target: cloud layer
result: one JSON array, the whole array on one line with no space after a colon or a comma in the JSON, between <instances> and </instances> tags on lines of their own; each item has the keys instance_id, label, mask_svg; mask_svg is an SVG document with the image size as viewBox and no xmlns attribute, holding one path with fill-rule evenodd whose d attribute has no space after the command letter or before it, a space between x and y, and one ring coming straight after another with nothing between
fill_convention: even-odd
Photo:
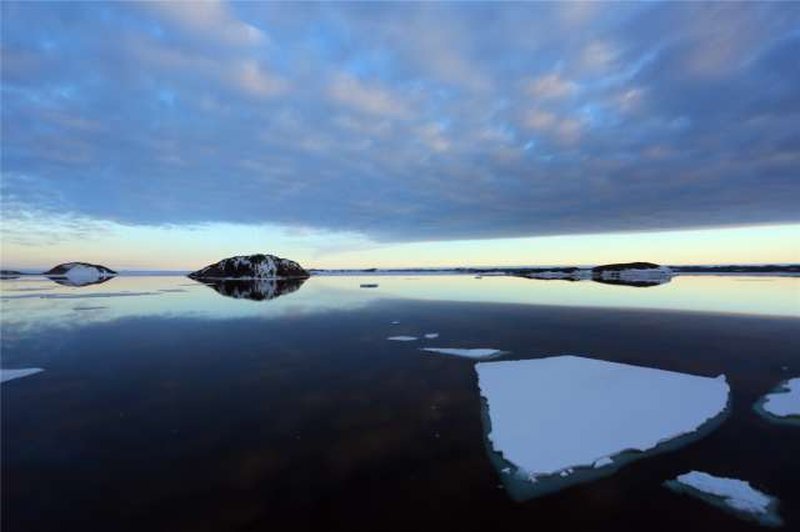
<instances>
[{"instance_id":1,"label":"cloud layer","mask_svg":"<svg viewBox=\"0 0 800 532\"><path fill-rule=\"evenodd\" d=\"M378 240L401 241L611 232L788 222L800 220L800 4L460 4L97 3L77 4L5 3L2 8L3 200L6 216L29 212L73 213L77 216L126 224L268 223L360 232Z\"/></svg>"}]
</instances>

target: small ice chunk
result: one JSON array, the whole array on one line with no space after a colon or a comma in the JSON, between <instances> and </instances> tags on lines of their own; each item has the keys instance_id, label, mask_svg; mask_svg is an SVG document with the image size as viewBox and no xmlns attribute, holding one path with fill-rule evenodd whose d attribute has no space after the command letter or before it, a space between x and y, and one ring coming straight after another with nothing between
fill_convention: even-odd
<instances>
[{"instance_id":1,"label":"small ice chunk","mask_svg":"<svg viewBox=\"0 0 800 532\"><path fill-rule=\"evenodd\" d=\"M394 325L400 324L400 321L392 321L391 324Z\"/></svg>"},{"instance_id":2,"label":"small ice chunk","mask_svg":"<svg viewBox=\"0 0 800 532\"><path fill-rule=\"evenodd\" d=\"M426 351L436 353L463 357L475 359L487 359L502 353L501 350L489 348L441 348L425 347L419 349Z\"/></svg>"},{"instance_id":3,"label":"small ice chunk","mask_svg":"<svg viewBox=\"0 0 800 532\"><path fill-rule=\"evenodd\" d=\"M761 410L769 416L773 416L781 420L793 420L800 421L800 377L796 377L784 382L775 390L771 393L766 395L756 406L757 411Z\"/></svg>"},{"instance_id":4,"label":"small ice chunk","mask_svg":"<svg viewBox=\"0 0 800 532\"><path fill-rule=\"evenodd\" d=\"M731 478L717 477L701 471L691 471L666 482L666 486L675 491L688 493L745 518L754 519L763 524L776 526L781 524L781 520L777 512L777 499L766 494L754 488L746 481Z\"/></svg>"},{"instance_id":5,"label":"small ice chunk","mask_svg":"<svg viewBox=\"0 0 800 532\"><path fill-rule=\"evenodd\" d=\"M439 333L427 333L423 336L427 339L435 339L439 337Z\"/></svg>"},{"instance_id":6,"label":"small ice chunk","mask_svg":"<svg viewBox=\"0 0 800 532\"><path fill-rule=\"evenodd\" d=\"M401 341L405 342L410 341L415 341L419 338L413 336L409 336L399 335L400 336L396 336L388 337L387 340L396 341Z\"/></svg>"},{"instance_id":7,"label":"small ice chunk","mask_svg":"<svg viewBox=\"0 0 800 532\"><path fill-rule=\"evenodd\" d=\"M23 369L0 369L0 383L2 383L16 379L25 377L44 371L43 369L39 368L25 368Z\"/></svg>"}]
</instances>

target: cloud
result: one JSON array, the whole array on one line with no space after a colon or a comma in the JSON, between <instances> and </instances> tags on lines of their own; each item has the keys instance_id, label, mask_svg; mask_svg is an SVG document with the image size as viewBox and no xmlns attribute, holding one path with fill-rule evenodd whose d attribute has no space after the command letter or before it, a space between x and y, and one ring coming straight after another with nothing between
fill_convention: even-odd
<instances>
[{"instance_id":1,"label":"cloud","mask_svg":"<svg viewBox=\"0 0 800 532\"><path fill-rule=\"evenodd\" d=\"M530 128L540 133L550 137L563 144L573 144L579 140L585 125L579 119L572 117L561 117L549 111L538 109L532 109L525 114L524 123Z\"/></svg>"},{"instance_id":2,"label":"cloud","mask_svg":"<svg viewBox=\"0 0 800 532\"><path fill-rule=\"evenodd\" d=\"M251 60L247 60L240 63L234 67L233 72L234 81L245 91L257 96L272 96L279 94L287 89L287 83L278 77L272 75L265 70L257 61Z\"/></svg>"},{"instance_id":3,"label":"cloud","mask_svg":"<svg viewBox=\"0 0 800 532\"><path fill-rule=\"evenodd\" d=\"M527 91L534 99L560 99L573 95L578 88L575 83L565 79L556 73L551 73L532 80L527 83Z\"/></svg>"},{"instance_id":4,"label":"cloud","mask_svg":"<svg viewBox=\"0 0 800 532\"><path fill-rule=\"evenodd\" d=\"M271 224L360 233L377 240L400 241L668 229L797 221L800 122L799 7L795 4L618 4L597 11L583 4L387 4L378 9L366 4L268 3L71 4L9 3L4 4L2 203L33 213L68 213L77 218L134 225Z\"/></svg>"},{"instance_id":5,"label":"cloud","mask_svg":"<svg viewBox=\"0 0 800 532\"><path fill-rule=\"evenodd\" d=\"M370 84L362 81L351 75L344 73L337 73L331 81L328 90L329 97L335 102L364 113L382 117L403 118L409 116L410 112L408 103L390 90L375 83Z\"/></svg>"},{"instance_id":6,"label":"cloud","mask_svg":"<svg viewBox=\"0 0 800 532\"><path fill-rule=\"evenodd\" d=\"M196 0L194 1L172 1L144 2L143 7L149 9L162 20L173 24L188 32L206 39L212 39L224 44L236 46L250 46L262 44L268 40L264 32L253 25L244 22L237 19L227 4L219 0Z\"/></svg>"},{"instance_id":7,"label":"cloud","mask_svg":"<svg viewBox=\"0 0 800 532\"><path fill-rule=\"evenodd\" d=\"M594 72L607 70L612 66L617 56L617 52L610 43L602 41L595 41L587 43L581 53L581 61L583 66L587 69Z\"/></svg>"}]
</instances>

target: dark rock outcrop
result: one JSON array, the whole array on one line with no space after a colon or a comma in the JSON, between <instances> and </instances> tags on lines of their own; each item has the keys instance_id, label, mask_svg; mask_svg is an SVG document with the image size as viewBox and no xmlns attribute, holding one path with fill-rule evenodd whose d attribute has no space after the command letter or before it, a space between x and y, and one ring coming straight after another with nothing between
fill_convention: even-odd
<instances>
[{"instance_id":1,"label":"dark rock outcrop","mask_svg":"<svg viewBox=\"0 0 800 532\"><path fill-rule=\"evenodd\" d=\"M206 279L304 279L309 277L309 273L294 261L267 254L254 254L256 255L230 257L189 274L188 277L199 280Z\"/></svg>"},{"instance_id":2,"label":"dark rock outcrop","mask_svg":"<svg viewBox=\"0 0 800 532\"><path fill-rule=\"evenodd\" d=\"M592 279L597 282L609 284L622 285L640 287L648 287L660 285L670 282L673 275L671 268L648 262L631 262L629 263L618 263L602 265L592 268Z\"/></svg>"},{"instance_id":3,"label":"dark rock outcrop","mask_svg":"<svg viewBox=\"0 0 800 532\"><path fill-rule=\"evenodd\" d=\"M658 264L647 262L630 262L628 263L616 263L597 266L592 268L592 273L600 273L610 271L635 270L646 270L664 268Z\"/></svg>"}]
</instances>

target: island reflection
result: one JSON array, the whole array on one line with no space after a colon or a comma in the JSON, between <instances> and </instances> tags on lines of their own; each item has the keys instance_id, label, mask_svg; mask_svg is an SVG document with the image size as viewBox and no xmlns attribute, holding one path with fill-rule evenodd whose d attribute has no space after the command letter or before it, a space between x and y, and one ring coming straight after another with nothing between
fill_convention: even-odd
<instances>
[{"instance_id":1,"label":"island reflection","mask_svg":"<svg viewBox=\"0 0 800 532\"><path fill-rule=\"evenodd\" d=\"M296 278L294 279L261 279L247 280L197 279L196 281L209 287L221 295L232 298L259 301L270 300L297 291L305 282L307 278Z\"/></svg>"},{"instance_id":2,"label":"island reflection","mask_svg":"<svg viewBox=\"0 0 800 532\"><path fill-rule=\"evenodd\" d=\"M87 280L85 279L74 279L64 276L45 276L50 280L60 285L72 287L83 287L92 285L103 284L115 278L115 276L102 277L98 279Z\"/></svg>"},{"instance_id":3,"label":"island reflection","mask_svg":"<svg viewBox=\"0 0 800 532\"><path fill-rule=\"evenodd\" d=\"M666 277L658 280L643 280L635 281L619 279L611 279L593 278L592 280L595 282L604 284L637 287L641 288L659 286L672 282L670 277Z\"/></svg>"}]
</instances>

